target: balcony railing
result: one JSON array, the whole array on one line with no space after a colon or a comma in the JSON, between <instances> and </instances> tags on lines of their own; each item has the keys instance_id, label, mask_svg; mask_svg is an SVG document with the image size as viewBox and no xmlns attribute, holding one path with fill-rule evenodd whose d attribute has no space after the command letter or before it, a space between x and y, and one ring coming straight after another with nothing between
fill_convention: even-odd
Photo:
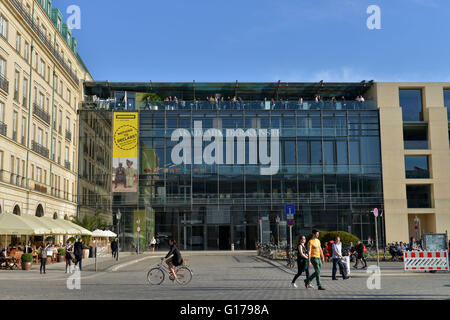
<instances>
[{"instance_id":1,"label":"balcony railing","mask_svg":"<svg viewBox=\"0 0 450 320\"><path fill-rule=\"evenodd\" d=\"M65 168L69 170L71 170L71 162L67 161L65 161L64 164Z\"/></svg>"},{"instance_id":2,"label":"balcony railing","mask_svg":"<svg viewBox=\"0 0 450 320\"><path fill-rule=\"evenodd\" d=\"M425 150L429 149L429 144L427 140L405 140L404 143L404 149L409 150Z\"/></svg>"},{"instance_id":3,"label":"balcony railing","mask_svg":"<svg viewBox=\"0 0 450 320\"><path fill-rule=\"evenodd\" d=\"M18 103L19 103L19 91L15 90L14 91L13 99Z\"/></svg>"},{"instance_id":4,"label":"balcony railing","mask_svg":"<svg viewBox=\"0 0 450 320\"><path fill-rule=\"evenodd\" d=\"M72 140L72 133L70 131L66 130L65 133L65 138L70 141Z\"/></svg>"},{"instance_id":5,"label":"balcony railing","mask_svg":"<svg viewBox=\"0 0 450 320\"><path fill-rule=\"evenodd\" d=\"M0 74L0 89L4 90L7 94L9 91L9 82L4 76Z\"/></svg>"},{"instance_id":6,"label":"balcony railing","mask_svg":"<svg viewBox=\"0 0 450 320\"><path fill-rule=\"evenodd\" d=\"M205 101L189 101L167 102L152 101L150 102L138 102L127 105L124 102L112 100L104 100L106 101L88 102L83 103L83 108L90 109L123 110L333 110L377 110L377 105L376 101L367 101L363 102L353 101L339 101L335 102L327 101L321 101L317 102L313 101L258 101L219 101L215 102Z\"/></svg>"},{"instance_id":7,"label":"balcony railing","mask_svg":"<svg viewBox=\"0 0 450 320\"><path fill-rule=\"evenodd\" d=\"M44 34L38 25L34 23L33 19L23 6L19 0L11 0L11 2L14 6L33 29L40 39L47 47L52 53L58 61L59 63L67 72L76 83L79 84L79 79L71 69L66 61L62 58L60 54L56 49L53 42Z\"/></svg>"},{"instance_id":8,"label":"balcony railing","mask_svg":"<svg viewBox=\"0 0 450 320\"><path fill-rule=\"evenodd\" d=\"M50 124L50 117L49 113L43 110L44 109L37 104L35 103L32 105L34 106L33 110L34 114L48 124Z\"/></svg>"},{"instance_id":9,"label":"balcony railing","mask_svg":"<svg viewBox=\"0 0 450 320\"><path fill-rule=\"evenodd\" d=\"M40 144L34 141L32 141L32 150L41 155L47 158L49 157L49 150Z\"/></svg>"},{"instance_id":10,"label":"balcony railing","mask_svg":"<svg viewBox=\"0 0 450 320\"><path fill-rule=\"evenodd\" d=\"M7 136L7 125L5 123L1 122L0 123L0 134L4 136Z\"/></svg>"},{"instance_id":11,"label":"balcony railing","mask_svg":"<svg viewBox=\"0 0 450 320\"><path fill-rule=\"evenodd\" d=\"M25 136L22 136L21 139L21 143L24 147L26 144Z\"/></svg>"},{"instance_id":12,"label":"balcony railing","mask_svg":"<svg viewBox=\"0 0 450 320\"><path fill-rule=\"evenodd\" d=\"M12 136L12 140L17 141L17 131L13 131Z\"/></svg>"},{"instance_id":13,"label":"balcony railing","mask_svg":"<svg viewBox=\"0 0 450 320\"><path fill-rule=\"evenodd\" d=\"M22 104L23 107L27 107L27 103L28 103L27 97L23 97Z\"/></svg>"}]
</instances>

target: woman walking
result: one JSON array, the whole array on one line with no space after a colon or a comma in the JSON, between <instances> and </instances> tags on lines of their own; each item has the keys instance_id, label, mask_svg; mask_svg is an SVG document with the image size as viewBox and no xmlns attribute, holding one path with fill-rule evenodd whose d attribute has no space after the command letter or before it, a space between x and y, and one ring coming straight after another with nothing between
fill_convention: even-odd
<instances>
[{"instance_id":1,"label":"woman walking","mask_svg":"<svg viewBox=\"0 0 450 320\"><path fill-rule=\"evenodd\" d=\"M48 242L46 245L43 243L42 243L40 255L41 263L40 270L40 274L46 274L46 269L47 255L47 251L50 246L50 245Z\"/></svg>"},{"instance_id":2,"label":"woman walking","mask_svg":"<svg viewBox=\"0 0 450 320\"><path fill-rule=\"evenodd\" d=\"M65 249L66 251L65 260L66 258L66 269L65 273L71 272L71 267L72 261L75 257L74 256L74 250L71 240L67 241Z\"/></svg>"},{"instance_id":3,"label":"woman walking","mask_svg":"<svg viewBox=\"0 0 450 320\"><path fill-rule=\"evenodd\" d=\"M298 253L297 263L298 267L298 271L291 283L290 286L296 288L297 288L296 282L299 277L301 276L304 271L307 279L309 278L309 273L308 256L308 252L305 246L306 242L306 237L301 235L300 242L297 249ZM308 286L312 287L311 285Z\"/></svg>"}]
</instances>

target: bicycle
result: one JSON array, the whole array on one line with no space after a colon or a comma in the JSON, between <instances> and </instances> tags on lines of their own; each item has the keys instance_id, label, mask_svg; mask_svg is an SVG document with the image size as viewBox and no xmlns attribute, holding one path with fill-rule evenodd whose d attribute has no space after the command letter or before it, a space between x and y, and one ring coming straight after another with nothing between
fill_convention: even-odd
<instances>
[{"instance_id":1,"label":"bicycle","mask_svg":"<svg viewBox=\"0 0 450 320\"><path fill-rule=\"evenodd\" d=\"M167 266L164 265L164 258L161 258L161 262L155 267L149 270L147 274L147 278L148 282L152 285L160 285L164 282L166 273L171 281L175 281L175 280ZM177 283L181 285L186 285L190 283L192 279L193 275L192 270L183 263L181 266L175 267L175 273L177 277Z\"/></svg>"},{"instance_id":2,"label":"bicycle","mask_svg":"<svg viewBox=\"0 0 450 320\"><path fill-rule=\"evenodd\" d=\"M291 269L295 268L296 264L295 262L294 253L293 251L289 251L288 256L288 258L287 267Z\"/></svg>"}]
</instances>

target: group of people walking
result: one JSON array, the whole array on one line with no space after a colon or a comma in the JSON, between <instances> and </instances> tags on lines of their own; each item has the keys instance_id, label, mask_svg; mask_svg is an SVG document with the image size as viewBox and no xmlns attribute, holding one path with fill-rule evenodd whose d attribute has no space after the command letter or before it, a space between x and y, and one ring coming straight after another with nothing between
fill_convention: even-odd
<instances>
[{"instance_id":1,"label":"group of people walking","mask_svg":"<svg viewBox=\"0 0 450 320\"><path fill-rule=\"evenodd\" d=\"M302 235L297 249L298 257L297 261L298 271L291 283L291 286L297 288L296 282L301 275L305 272L306 278L304 282L306 289L315 287L311 284L315 278L319 290L327 290L322 286L321 279L321 269L324 262L325 264L325 259L319 238L319 230L313 230L311 239L306 245L306 237ZM343 263L344 258L342 254L342 243L339 237L336 237L332 250L333 250L333 261L332 280L338 280L336 276L338 267L344 280L349 279L346 269ZM314 269L314 273L310 276L309 269L312 265Z\"/></svg>"},{"instance_id":2,"label":"group of people walking","mask_svg":"<svg viewBox=\"0 0 450 320\"><path fill-rule=\"evenodd\" d=\"M82 238L79 238L73 245L70 240L66 242L65 250L65 254L66 266L65 273L70 273L71 269L72 263L77 266L81 272L82 270L83 249L89 249L89 247L84 246ZM40 261L40 274L46 274L46 268L48 253L48 249L52 247L50 243L44 244L43 242L40 249L39 257Z\"/></svg>"}]
</instances>

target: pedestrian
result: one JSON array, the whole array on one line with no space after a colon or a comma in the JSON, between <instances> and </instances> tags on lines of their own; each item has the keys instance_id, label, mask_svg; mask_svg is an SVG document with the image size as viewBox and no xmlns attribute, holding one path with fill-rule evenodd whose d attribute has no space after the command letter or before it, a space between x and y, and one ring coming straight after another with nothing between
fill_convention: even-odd
<instances>
[{"instance_id":1,"label":"pedestrian","mask_svg":"<svg viewBox=\"0 0 450 320\"><path fill-rule=\"evenodd\" d=\"M297 248L298 254L297 261L298 271L293 280L290 286L296 288L297 288L296 281L302 274L304 270L305 272L306 278L309 278L310 274L309 275L308 256L308 252L305 246L306 242L306 238L307 237L303 236L300 238L300 242ZM310 287L312 288L311 284Z\"/></svg>"},{"instance_id":2,"label":"pedestrian","mask_svg":"<svg viewBox=\"0 0 450 320\"><path fill-rule=\"evenodd\" d=\"M312 239L309 241L307 246L308 250L308 266L313 266L315 272L309 277L304 281L307 289L310 287L310 284L315 277L318 286L318 290L326 290L321 284L320 273L322 265L324 262L324 257L319 238L319 230L313 230L312 235Z\"/></svg>"},{"instance_id":3,"label":"pedestrian","mask_svg":"<svg viewBox=\"0 0 450 320\"><path fill-rule=\"evenodd\" d=\"M41 261L40 270L40 274L46 274L46 269L47 255L47 251L50 246L50 242L45 245L43 241L40 251L40 257Z\"/></svg>"},{"instance_id":4,"label":"pedestrian","mask_svg":"<svg viewBox=\"0 0 450 320\"><path fill-rule=\"evenodd\" d=\"M82 267L83 251L85 249L89 249L89 248L84 246L82 238L79 238L77 242L74 245L75 264L76 267L78 265L80 271L82 271Z\"/></svg>"},{"instance_id":5,"label":"pedestrian","mask_svg":"<svg viewBox=\"0 0 450 320\"><path fill-rule=\"evenodd\" d=\"M117 253L118 245L116 240L113 240L111 243L112 258L113 257L115 260L117 257Z\"/></svg>"},{"instance_id":6,"label":"pedestrian","mask_svg":"<svg viewBox=\"0 0 450 320\"><path fill-rule=\"evenodd\" d=\"M155 251L155 247L157 242L156 241L155 237L153 235L150 245L152 253L153 252Z\"/></svg>"},{"instance_id":7,"label":"pedestrian","mask_svg":"<svg viewBox=\"0 0 450 320\"><path fill-rule=\"evenodd\" d=\"M344 258L342 255L342 243L340 240L340 236L336 237L335 241L332 246L332 257L333 263L332 276L332 280L338 280L336 277L337 270L337 266L339 266L340 272L344 280L348 279L347 273L343 263Z\"/></svg>"},{"instance_id":8,"label":"pedestrian","mask_svg":"<svg viewBox=\"0 0 450 320\"><path fill-rule=\"evenodd\" d=\"M136 245L133 240L132 242L131 240L131 244L130 244L134 252L135 250L136 254L138 254L138 250Z\"/></svg>"},{"instance_id":9,"label":"pedestrian","mask_svg":"<svg viewBox=\"0 0 450 320\"><path fill-rule=\"evenodd\" d=\"M367 262L365 258L364 257L364 246L359 239L355 248L356 253L357 257L354 267L356 270L358 267L358 262L361 261L361 263L365 263L364 264L363 270L367 268Z\"/></svg>"},{"instance_id":10,"label":"pedestrian","mask_svg":"<svg viewBox=\"0 0 450 320\"><path fill-rule=\"evenodd\" d=\"M74 249L71 241L69 239L66 244L65 250L66 252L65 256L66 260L66 269L65 273L68 273L68 269L70 274L71 271L71 268L72 260L74 260Z\"/></svg>"}]
</instances>

